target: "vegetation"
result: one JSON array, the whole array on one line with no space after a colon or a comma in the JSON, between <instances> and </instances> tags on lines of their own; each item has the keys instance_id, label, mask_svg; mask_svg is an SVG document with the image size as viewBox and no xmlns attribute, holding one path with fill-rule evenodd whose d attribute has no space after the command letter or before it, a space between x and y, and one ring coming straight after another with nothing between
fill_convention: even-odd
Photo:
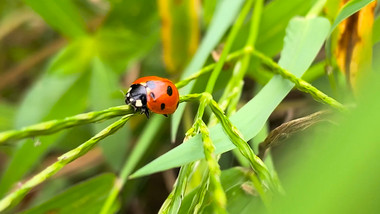
<instances>
[{"instance_id":1,"label":"vegetation","mask_svg":"<svg viewBox=\"0 0 380 214\"><path fill-rule=\"evenodd\" d=\"M379 172L376 160L380 151L376 123L380 120L378 92L380 88L377 61L380 37L376 1L366 0L305 0L283 1L246 0L222 1L162 0L158 1L80 0L19 0L0 2L0 67L0 213L253 213L337 213L380 212L380 207L375 203L380 199L378 182ZM181 93L180 104L176 112L168 118L155 114L148 120L123 102L125 93L135 78L148 75L163 76L173 80Z\"/></svg>"}]
</instances>

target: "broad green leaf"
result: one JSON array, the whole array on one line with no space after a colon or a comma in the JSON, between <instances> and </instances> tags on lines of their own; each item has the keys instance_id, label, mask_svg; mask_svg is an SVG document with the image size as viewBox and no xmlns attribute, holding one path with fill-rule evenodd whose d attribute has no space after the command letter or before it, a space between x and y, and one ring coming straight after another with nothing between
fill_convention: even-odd
<instances>
[{"instance_id":1,"label":"broad green leaf","mask_svg":"<svg viewBox=\"0 0 380 214\"><path fill-rule=\"evenodd\" d=\"M108 192L112 187L115 181L115 176L112 174L104 174L88 180L87 180L76 185L59 194L47 201L37 206L20 213L25 214L53 213L66 214L97 213L100 209L108 194ZM117 207L113 207L112 213L115 212Z\"/></svg>"},{"instance_id":2,"label":"broad green leaf","mask_svg":"<svg viewBox=\"0 0 380 214\"><path fill-rule=\"evenodd\" d=\"M339 23L343 21L345 19L361 9L362 8L373 1L374 0L351 0L342 7L335 19L330 30L330 33L337 27Z\"/></svg>"},{"instance_id":3,"label":"broad green leaf","mask_svg":"<svg viewBox=\"0 0 380 214\"><path fill-rule=\"evenodd\" d=\"M28 172L33 169L33 168L52 145L65 135L66 131L52 135L39 137L35 139L30 139L20 142L10 161L8 166L2 176L0 184L0 195L4 195L8 190ZM88 78L84 76L80 78L69 87L65 93L61 95L59 100L48 110L45 114L41 114L41 117L46 118L62 118L83 112L86 108L87 101L88 85ZM59 88L44 86L39 89L32 90L30 96L46 95L47 94L41 91L53 91ZM44 81L53 80L53 78L44 77ZM35 145L36 141L40 142ZM55 85L59 87L59 84Z\"/></svg>"},{"instance_id":4,"label":"broad green leaf","mask_svg":"<svg viewBox=\"0 0 380 214\"><path fill-rule=\"evenodd\" d=\"M188 77L202 68L203 64L205 63L211 52L216 46L221 39L224 34L233 22L241 7L244 2L243 0L236 0L232 1L226 0L222 0L218 4L209 28L198 49L192 60L185 70L180 79L184 79ZM176 111L172 118L171 137L172 141L174 141L185 107L185 105L180 105ZM186 86L179 90L180 94L186 94L190 93L195 83L191 82Z\"/></svg>"},{"instance_id":5,"label":"broad green leaf","mask_svg":"<svg viewBox=\"0 0 380 214\"><path fill-rule=\"evenodd\" d=\"M71 38L81 37L86 35L85 25L84 21L75 5L72 0L53 0L55 1L47 0L37 0L39 1L31 0L23 0L27 4L35 11L53 28L58 31L62 34Z\"/></svg>"},{"instance_id":6,"label":"broad green leaf","mask_svg":"<svg viewBox=\"0 0 380 214\"><path fill-rule=\"evenodd\" d=\"M293 17L298 16L302 16L306 14L314 4L316 0L305 1L303 0L294 0L290 1L276 0L277 1L272 1L264 7L259 30L258 36L256 44L256 48L269 56L273 56L279 53L283 45L283 39L285 35L285 30L289 22ZM245 29L248 31L248 28Z\"/></svg>"},{"instance_id":7,"label":"broad green leaf","mask_svg":"<svg viewBox=\"0 0 380 214\"><path fill-rule=\"evenodd\" d=\"M89 78L85 71L89 68L86 66L75 66L86 64L80 56L87 50L88 44L83 42L84 47L75 50L78 52L73 51L80 41L78 40L67 47L58 54L53 60L47 71L35 85L31 88L21 104L19 111L17 113L15 121L15 127L20 128L32 124L52 119L62 118L83 112L86 108L87 104ZM25 141L19 144L2 176L0 184L0 195L4 195L9 190L13 184L19 180L28 172L33 168L54 142L64 135L64 132ZM40 145L35 147L33 141L41 141ZM76 71L74 74L72 70Z\"/></svg>"},{"instance_id":8,"label":"broad green leaf","mask_svg":"<svg viewBox=\"0 0 380 214\"><path fill-rule=\"evenodd\" d=\"M172 73L180 73L187 64L196 50L198 45L200 33L198 21L198 14L200 10L197 2L192 0L177 1L175 0L160 0L158 3L162 26L161 27L161 36L163 47L163 57L167 70Z\"/></svg>"},{"instance_id":9,"label":"broad green leaf","mask_svg":"<svg viewBox=\"0 0 380 214\"><path fill-rule=\"evenodd\" d=\"M376 18L375 19L373 26L373 36L372 34L373 38L372 37L373 44L374 44L378 43L380 40L380 16L379 16Z\"/></svg>"},{"instance_id":10,"label":"broad green leaf","mask_svg":"<svg viewBox=\"0 0 380 214\"><path fill-rule=\"evenodd\" d=\"M287 29L287 34L284 41L285 45L280 58L279 65L291 72L299 78L309 67L322 46L327 36L330 26L328 20L324 18L316 17L314 18L295 18L291 20ZM272 112L293 87L293 84L277 75L272 78L258 94L235 114L230 117L231 120L244 136L246 140L252 139L261 129ZM200 134L196 136L165 154L161 156L146 166L134 173L133 176L141 176L183 165L190 162L200 159L204 157L202 144ZM223 131L220 125L216 125L210 129L211 138L215 146L215 153L220 154L235 148Z\"/></svg>"},{"instance_id":11,"label":"broad green leaf","mask_svg":"<svg viewBox=\"0 0 380 214\"><path fill-rule=\"evenodd\" d=\"M374 121L380 121L380 101L378 92L380 91L379 74L371 75L371 79L367 79L365 87L357 96L357 108L352 109L351 114L345 114L334 124L340 124L327 129L325 124L305 138L296 138L288 143L297 145L297 149L293 149L290 154L282 153L283 158L277 161L283 161L290 156L293 164L285 163L282 182L286 190L286 196L274 202L272 213L291 213L295 214L306 213L312 214L317 213L379 213L380 188L379 183L380 172L377 160L380 155L379 132Z\"/></svg>"},{"instance_id":12,"label":"broad green leaf","mask_svg":"<svg viewBox=\"0 0 380 214\"><path fill-rule=\"evenodd\" d=\"M13 121L15 113L15 106L12 105L7 103L0 103L0 131L5 131L13 128Z\"/></svg>"},{"instance_id":13,"label":"broad green leaf","mask_svg":"<svg viewBox=\"0 0 380 214\"><path fill-rule=\"evenodd\" d=\"M119 105L124 102L124 96L121 94L119 86L118 88L119 77L116 73L102 62L99 58L95 57L92 63L92 69L90 91L90 101L92 110L100 110ZM124 126L121 130L103 140L100 144L101 148L103 149L103 153L107 161L112 167L115 170L119 170L124 160L128 145L127 141L127 137L129 130L127 126ZM95 132L96 133L100 131L118 119L114 119L100 124L94 124Z\"/></svg>"},{"instance_id":14,"label":"broad green leaf","mask_svg":"<svg viewBox=\"0 0 380 214\"><path fill-rule=\"evenodd\" d=\"M133 28L115 27L104 27L96 33L95 38L94 37L98 57L114 72L118 74L125 72L125 68L128 66L131 61L138 59L146 55L159 40L159 29L152 29L148 32L144 33L140 33Z\"/></svg>"}]
</instances>

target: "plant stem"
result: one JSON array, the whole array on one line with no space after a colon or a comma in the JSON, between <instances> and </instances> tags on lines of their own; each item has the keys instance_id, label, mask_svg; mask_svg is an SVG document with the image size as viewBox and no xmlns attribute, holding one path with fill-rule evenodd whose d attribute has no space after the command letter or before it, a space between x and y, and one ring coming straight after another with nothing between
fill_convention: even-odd
<instances>
[{"instance_id":1,"label":"plant stem","mask_svg":"<svg viewBox=\"0 0 380 214\"><path fill-rule=\"evenodd\" d=\"M128 105L121 105L123 106L112 107L105 110L100 111L90 112L69 117L59 120L53 120L33 125L23 128L19 130L13 130L7 131L0 133L0 144L10 140L14 140L43 135L48 135L59 131L65 129L76 126L97 122L132 113L133 109Z\"/></svg>"},{"instance_id":2,"label":"plant stem","mask_svg":"<svg viewBox=\"0 0 380 214\"><path fill-rule=\"evenodd\" d=\"M246 17L252 6L253 2L253 0L248 0L243 7L229 35L226 42L219 60L218 61L211 75L207 84L205 92L212 94L215 84L224 64L229 52L236 37L240 29L243 24Z\"/></svg>"},{"instance_id":3,"label":"plant stem","mask_svg":"<svg viewBox=\"0 0 380 214\"><path fill-rule=\"evenodd\" d=\"M30 190L43 182L55 174L66 165L87 153L91 149L101 140L114 133L122 127L130 118L134 114L128 114L123 117L119 120L109 126L87 141L76 148L60 156L56 162L52 164L23 184L16 190L5 197L0 201L0 212L13 205L18 203Z\"/></svg>"},{"instance_id":4,"label":"plant stem","mask_svg":"<svg viewBox=\"0 0 380 214\"><path fill-rule=\"evenodd\" d=\"M175 84L177 88L181 88L185 86L191 81L198 78L198 77L211 71L216 67L217 63L213 63L201 69L197 72L187 78L183 80L178 82ZM226 62L230 62L245 55L250 54L253 50L253 48L249 46L249 47L244 48L234 52L228 55L225 61Z\"/></svg>"},{"instance_id":5,"label":"plant stem","mask_svg":"<svg viewBox=\"0 0 380 214\"><path fill-rule=\"evenodd\" d=\"M325 94L313 86L309 83L299 78L298 78L290 72L286 70L281 67L270 58L259 52L255 50L251 53L261 60L265 64L271 68L272 68L272 72L273 72L280 75L284 78L289 80L293 83L294 83L296 88L301 91L309 94L317 101L322 103L327 104L332 107L341 111L347 111L346 107L334 99Z\"/></svg>"}]
</instances>

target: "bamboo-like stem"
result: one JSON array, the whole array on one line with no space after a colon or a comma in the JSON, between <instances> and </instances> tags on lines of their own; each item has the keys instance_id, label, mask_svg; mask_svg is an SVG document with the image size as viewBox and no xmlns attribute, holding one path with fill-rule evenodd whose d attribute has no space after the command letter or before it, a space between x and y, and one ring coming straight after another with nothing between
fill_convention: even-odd
<instances>
[{"instance_id":1,"label":"bamboo-like stem","mask_svg":"<svg viewBox=\"0 0 380 214\"><path fill-rule=\"evenodd\" d=\"M226 209L227 199L226 195L221 184L220 178L221 172L217 159L213 153L214 153L215 148L210 137L208 128L204 122L201 120L199 121L200 127L200 132L202 136L203 145L205 157L209 169L209 173L210 184L212 188L210 191L212 192L213 200L215 200L215 213L226 213Z\"/></svg>"},{"instance_id":2,"label":"bamboo-like stem","mask_svg":"<svg viewBox=\"0 0 380 214\"><path fill-rule=\"evenodd\" d=\"M263 181L268 185L270 189L275 190L274 187L277 185L274 185L268 169L267 168L260 158L255 155L253 151L235 126L231 122L227 116L223 113L218 104L214 101L209 93L205 92L200 94L191 94L181 97L181 101L199 101L203 97L208 100L209 106L220 122L224 130L229 137L231 141L239 150L243 156L249 160L251 166L257 174L262 182L261 186L257 187L259 192L262 187L262 193L264 193L263 189L264 187Z\"/></svg>"},{"instance_id":3,"label":"bamboo-like stem","mask_svg":"<svg viewBox=\"0 0 380 214\"><path fill-rule=\"evenodd\" d=\"M12 140L16 140L25 138L52 134L61 130L76 126L97 122L132 113L133 109L128 105L118 106L109 108L105 110L86 113L64 118L60 120L53 120L25 127L19 130L13 130L2 132L0 134L0 144Z\"/></svg>"},{"instance_id":4,"label":"bamboo-like stem","mask_svg":"<svg viewBox=\"0 0 380 214\"><path fill-rule=\"evenodd\" d=\"M202 75L212 71L215 67L218 64L216 63L212 63L201 69L197 72L193 74L187 78L183 80L182 80L175 84L177 88L181 88L187 85L188 83ZM225 61L226 62L230 62L243 56L252 53L253 49L253 48L249 46L234 52L228 55Z\"/></svg>"},{"instance_id":5,"label":"bamboo-like stem","mask_svg":"<svg viewBox=\"0 0 380 214\"><path fill-rule=\"evenodd\" d=\"M19 202L30 190L43 182L55 174L66 165L87 153L91 149L101 140L112 134L121 128L130 118L134 114L128 114L123 117L106 128L87 141L76 148L60 156L56 162L52 164L23 184L16 190L5 197L0 201L0 212L6 209Z\"/></svg>"},{"instance_id":6,"label":"bamboo-like stem","mask_svg":"<svg viewBox=\"0 0 380 214\"><path fill-rule=\"evenodd\" d=\"M332 107L341 111L347 111L346 107L334 99L325 94L313 86L309 83L299 78L298 78L290 72L280 66L276 63L270 58L260 52L259 52L255 50L252 52L252 56L253 55L260 59L263 63L271 68L273 72L280 75L284 78L289 80L294 83L296 88L301 91L309 94L317 101L328 105Z\"/></svg>"}]
</instances>

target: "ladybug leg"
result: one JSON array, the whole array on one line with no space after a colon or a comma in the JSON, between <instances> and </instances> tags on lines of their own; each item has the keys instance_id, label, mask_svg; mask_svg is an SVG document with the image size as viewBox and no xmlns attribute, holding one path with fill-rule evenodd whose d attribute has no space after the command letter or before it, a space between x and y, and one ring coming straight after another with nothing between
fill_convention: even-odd
<instances>
[{"instance_id":1,"label":"ladybug leg","mask_svg":"<svg viewBox=\"0 0 380 214\"><path fill-rule=\"evenodd\" d=\"M163 114L163 116L168 117L168 115L167 114Z\"/></svg>"},{"instance_id":2,"label":"ladybug leg","mask_svg":"<svg viewBox=\"0 0 380 214\"><path fill-rule=\"evenodd\" d=\"M142 114L143 112L146 116L148 120L150 116L149 110L146 108L142 108L141 111Z\"/></svg>"}]
</instances>

